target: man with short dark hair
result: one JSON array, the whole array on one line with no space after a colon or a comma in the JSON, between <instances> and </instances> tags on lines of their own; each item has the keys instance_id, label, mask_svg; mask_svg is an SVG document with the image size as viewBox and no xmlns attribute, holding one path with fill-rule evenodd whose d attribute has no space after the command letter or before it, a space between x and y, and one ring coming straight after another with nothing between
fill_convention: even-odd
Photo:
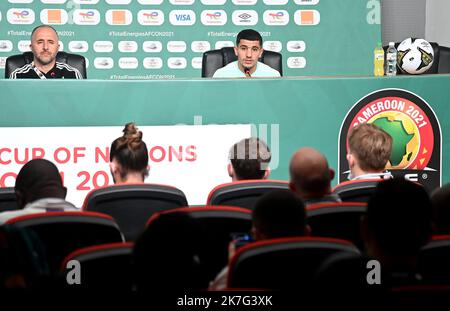
<instances>
[{"instance_id":1,"label":"man with short dark hair","mask_svg":"<svg viewBox=\"0 0 450 311\"><path fill-rule=\"evenodd\" d=\"M271 159L271 152L267 145L261 139L251 137L240 141L233 145L230 150L229 155L230 164L228 166L228 173L232 180L233 181L257 179L267 179L270 173L269 163Z\"/></svg>"},{"instance_id":2,"label":"man with short dark hair","mask_svg":"<svg viewBox=\"0 0 450 311\"><path fill-rule=\"evenodd\" d=\"M291 159L289 168L290 174L290 181L289 185L290 189L300 197L306 205L318 203L333 202L342 202L337 194L332 193L331 181L333 180L335 173L328 165L327 159L319 152L313 148L305 147L295 152Z\"/></svg>"},{"instance_id":3,"label":"man with short dark hair","mask_svg":"<svg viewBox=\"0 0 450 311\"><path fill-rule=\"evenodd\" d=\"M77 211L75 206L65 200L67 190L63 185L61 177L57 168L52 162L44 159L33 159L24 165L17 176L15 186L15 190L18 206L21 210L8 211L0 213L0 224L12 218L24 215L36 213L64 211L68 210Z\"/></svg>"},{"instance_id":4,"label":"man with short dark hair","mask_svg":"<svg viewBox=\"0 0 450 311\"><path fill-rule=\"evenodd\" d=\"M350 171L349 180L364 179L369 179L388 178L392 177L390 173L384 171L391 155L392 147L392 137L382 129L373 124L362 123L351 129L348 138L348 146L349 150L347 156Z\"/></svg>"},{"instance_id":5,"label":"man with short dark hair","mask_svg":"<svg viewBox=\"0 0 450 311\"><path fill-rule=\"evenodd\" d=\"M213 76L215 78L225 78L248 77L280 77L280 73L278 71L263 63L258 61L261 57L263 53L262 42L262 37L257 31L250 29L245 29L238 34L236 40L236 46L233 48L237 57L237 61L232 62L221 68L216 71Z\"/></svg>"},{"instance_id":6,"label":"man with short dark hair","mask_svg":"<svg viewBox=\"0 0 450 311\"><path fill-rule=\"evenodd\" d=\"M56 60L56 56L60 48L58 34L54 28L48 25L39 25L32 31L30 48L33 53L33 62L16 69L10 74L10 79L84 79L79 71L79 70L67 64L58 62Z\"/></svg>"}]
</instances>

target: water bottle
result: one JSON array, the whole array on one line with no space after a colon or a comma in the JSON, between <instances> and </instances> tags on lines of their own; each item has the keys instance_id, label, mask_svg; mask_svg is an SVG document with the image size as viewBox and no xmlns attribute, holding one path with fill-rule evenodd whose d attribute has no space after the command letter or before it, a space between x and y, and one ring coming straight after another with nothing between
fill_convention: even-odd
<instances>
[{"instance_id":1,"label":"water bottle","mask_svg":"<svg viewBox=\"0 0 450 311\"><path fill-rule=\"evenodd\" d=\"M379 42L377 46L374 50L374 75L377 76L384 76L384 51L382 47L381 42Z\"/></svg>"},{"instance_id":2,"label":"water bottle","mask_svg":"<svg viewBox=\"0 0 450 311\"><path fill-rule=\"evenodd\" d=\"M395 47L394 42L389 42L389 44L388 48L386 52L386 68L385 73L386 71L386 76L395 76L397 72L397 50Z\"/></svg>"}]
</instances>

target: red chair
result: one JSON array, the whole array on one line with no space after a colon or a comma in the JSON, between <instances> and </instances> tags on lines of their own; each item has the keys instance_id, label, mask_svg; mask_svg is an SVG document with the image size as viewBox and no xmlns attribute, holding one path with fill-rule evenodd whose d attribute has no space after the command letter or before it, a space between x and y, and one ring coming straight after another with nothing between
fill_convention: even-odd
<instances>
[{"instance_id":1,"label":"red chair","mask_svg":"<svg viewBox=\"0 0 450 311\"><path fill-rule=\"evenodd\" d=\"M242 208L252 209L257 199L265 193L275 190L289 190L289 184L287 181L275 180L247 180L243 181L240 181L222 184L217 186L210 191L207 201L207 205L222 205L244 207Z\"/></svg>"},{"instance_id":2,"label":"red chair","mask_svg":"<svg viewBox=\"0 0 450 311\"><path fill-rule=\"evenodd\" d=\"M217 206L208 206L176 209L155 214L149 221L146 230L136 242L135 249L137 268L138 287L151 287L189 289L202 289L207 288L208 284L228 262L228 246L233 233L249 232L251 228L251 212L247 209L235 207Z\"/></svg>"},{"instance_id":3,"label":"red chair","mask_svg":"<svg viewBox=\"0 0 450 311\"><path fill-rule=\"evenodd\" d=\"M127 241L135 241L145 228L145 224L154 213L166 210L177 208L188 205L185 195L181 190L171 186L152 184L143 184L124 184L109 186L93 190L86 197L82 209L86 211L100 212L109 215L115 219L124 235Z\"/></svg>"},{"instance_id":4,"label":"red chair","mask_svg":"<svg viewBox=\"0 0 450 311\"><path fill-rule=\"evenodd\" d=\"M41 242L44 248L46 258L51 274L58 274L62 260L71 252L82 247L115 242L123 242L123 236L116 222L109 216L100 213L84 212L49 212L43 213L32 214L16 217L9 220L4 225L20 230L24 230L31 236Z\"/></svg>"},{"instance_id":5,"label":"red chair","mask_svg":"<svg viewBox=\"0 0 450 311\"><path fill-rule=\"evenodd\" d=\"M348 241L330 238L306 237L293 237L289 238L284 238L265 240L251 243L239 249L233 257L229 265L228 280L228 288L255 288L276 290L281 289L302 289L311 285L320 266L329 256L339 253L360 254L359 250L353 244Z\"/></svg>"},{"instance_id":6,"label":"red chair","mask_svg":"<svg viewBox=\"0 0 450 311\"><path fill-rule=\"evenodd\" d=\"M319 237L330 237L349 240L361 249L363 248L363 243L361 235L360 222L361 217L367 213L367 204L360 202L342 202L340 203L329 203L313 204L306 207L307 218L307 222L311 229L311 235Z\"/></svg>"},{"instance_id":7,"label":"red chair","mask_svg":"<svg viewBox=\"0 0 450 311\"><path fill-rule=\"evenodd\" d=\"M110 243L82 248L78 249L66 256L61 266L61 272L65 277L72 269L67 269L67 265L71 260L75 260L80 263L81 271L81 284L76 288L102 290L106 289L117 290L122 290L129 293L133 287L132 259L133 243Z\"/></svg>"},{"instance_id":8,"label":"red chair","mask_svg":"<svg viewBox=\"0 0 450 311\"><path fill-rule=\"evenodd\" d=\"M374 192L376 187L379 182L385 180L380 178L381 179L364 179L348 181L340 183L334 187L333 192L338 194L342 201L349 202L365 202L367 203L370 197Z\"/></svg>"}]
</instances>

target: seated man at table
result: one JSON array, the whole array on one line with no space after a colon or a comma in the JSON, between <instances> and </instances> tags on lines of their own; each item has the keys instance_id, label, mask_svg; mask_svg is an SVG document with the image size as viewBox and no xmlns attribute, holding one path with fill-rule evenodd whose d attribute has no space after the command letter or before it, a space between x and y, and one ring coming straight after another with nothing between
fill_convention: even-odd
<instances>
[{"instance_id":1,"label":"seated man at table","mask_svg":"<svg viewBox=\"0 0 450 311\"><path fill-rule=\"evenodd\" d=\"M41 25L32 30L30 48L33 54L33 62L16 69L10 75L9 79L84 79L79 71L79 70L67 64L58 62L56 60L56 56L59 50L59 39L56 31L53 27L46 25Z\"/></svg>"},{"instance_id":2,"label":"seated man at table","mask_svg":"<svg viewBox=\"0 0 450 311\"><path fill-rule=\"evenodd\" d=\"M234 50L238 60L230 63L224 67L217 70L212 77L217 78L225 78L248 77L280 77L280 73L276 70L263 63L258 61L263 54L262 41L262 36L256 31L251 29L242 30L237 36L236 43Z\"/></svg>"}]
</instances>

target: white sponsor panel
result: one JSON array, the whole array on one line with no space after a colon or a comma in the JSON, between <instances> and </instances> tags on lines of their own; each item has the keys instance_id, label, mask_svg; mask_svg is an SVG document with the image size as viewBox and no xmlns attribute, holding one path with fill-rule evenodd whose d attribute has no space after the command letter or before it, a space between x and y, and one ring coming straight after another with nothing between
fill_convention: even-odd
<instances>
[{"instance_id":1,"label":"white sponsor panel","mask_svg":"<svg viewBox=\"0 0 450 311\"><path fill-rule=\"evenodd\" d=\"M140 10L138 13L138 20L139 24L144 25L158 26L163 24L164 22L164 13L160 10Z\"/></svg>"},{"instance_id":2,"label":"white sponsor panel","mask_svg":"<svg viewBox=\"0 0 450 311\"><path fill-rule=\"evenodd\" d=\"M68 47L70 52L77 53L81 52L83 53L88 51L89 47L89 45L87 41L70 41Z\"/></svg>"},{"instance_id":3,"label":"white sponsor panel","mask_svg":"<svg viewBox=\"0 0 450 311\"><path fill-rule=\"evenodd\" d=\"M131 2L131 0L104 0L107 2L105 3L116 5L123 5L130 4Z\"/></svg>"},{"instance_id":4,"label":"white sponsor panel","mask_svg":"<svg viewBox=\"0 0 450 311\"><path fill-rule=\"evenodd\" d=\"M319 0L294 0L295 3L299 5L317 5L319 2Z\"/></svg>"},{"instance_id":5,"label":"white sponsor panel","mask_svg":"<svg viewBox=\"0 0 450 311\"><path fill-rule=\"evenodd\" d=\"M89 5L96 4L101 0L71 0L76 4L82 4Z\"/></svg>"},{"instance_id":6,"label":"white sponsor panel","mask_svg":"<svg viewBox=\"0 0 450 311\"><path fill-rule=\"evenodd\" d=\"M162 43L159 41L144 41L143 44L143 51L149 53L158 53L162 51Z\"/></svg>"},{"instance_id":7,"label":"white sponsor panel","mask_svg":"<svg viewBox=\"0 0 450 311\"><path fill-rule=\"evenodd\" d=\"M187 62L186 58L182 57L171 57L167 59L167 64L170 69L185 69L187 66Z\"/></svg>"},{"instance_id":8,"label":"white sponsor panel","mask_svg":"<svg viewBox=\"0 0 450 311\"><path fill-rule=\"evenodd\" d=\"M24 52L31 51L31 50L30 46L31 42L30 40L19 40L17 44L18 49L20 52Z\"/></svg>"},{"instance_id":9,"label":"white sponsor panel","mask_svg":"<svg viewBox=\"0 0 450 311\"><path fill-rule=\"evenodd\" d=\"M201 20L202 24L209 26L221 26L226 24L227 20L227 15L225 11L223 10L205 10L201 12Z\"/></svg>"},{"instance_id":10,"label":"white sponsor panel","mask_svg":"<svg viewBox=\"0 0 450 311\"><path fill-rule=\"evenodd\" d=\"M97 69L110 69L114 67L114 61L112 58L108 57L96 57L94 60L94 67Z\"/></svg>"},{"instance_id":11,"label":"white sponsor panel","mask_svg":"<svg viewBox=\"0 0 450 311\"><path fill-rule=\"evenodd\" d=\"M169 15L169 20L172 25L186 26L190 26L196 23L196 16L193 10L172 10Z\"/></svg>"},{"instance_id":12,"label":"white sponsor panel","mask_svg":"<svg viewBox=\"0 0 450 311\"><path fill-rule=\"evenodd\" d=\"M201 0L201 3L204 5L221 5L225 4L227 0Z\"/></svg>"},{"instance_id":13,"label":"white sponsor panel","mask_svg":"<svg viewBox=\"0 0 450 311\"><path fill-rule=\"evenodd\" d=\"M193 41L191 44L191 49L192 51L198 53L202 53L211 50L211 47L209 42L207 41Z\"/></svg>"},{"instance_id":14,"label":"white sponsor panel","mask_svg":"<svg viewBox=\"0 0 450 311\"><path fill-rule=\"evenodd\" d=\"M302 40L294 40L292 41L288 41L287 44L287 50L290 52L304 52L306 49L306 43Z\"/></svg>"},{"instance_id":15,"label":"white sponsor panel","mask_svg":"<svg viewBox=\"0 0 450 311\"><path fill-rule=\"evenodd\" d=\"M134 69L138 68L138 63L139 65L138 59L134 57L123 57L121 58L120 58L118 63L120 68L123 69Z\"/></svg>"},{"instance_id":16,"label":"white sponsor panel","mask_svg":"<svg viewBox=\"0 0 450 311\"><path fill-rule=\"evenodd\" d=\"M13 49L13 43L9 40L0 40L0 52L11 52Z\"/></svg>"},{"instance_id":17,"label":"white sponsor panel","mask_svg":"<svg viewBox=\"0 0 450 311\"><path fill-rule=\"evenodd\" d=\"M8 0L9 3L31 3L35 0Z\"/></svg>"},{"instance_id":18,"label":"white sponsor panel","mask_svg":"<svg viewBox=\"0 0 450 311\"><path fill-rule=\"evenodd\" d=\"M172 5L190 5L194 4L195 0L169 0Z\"/></svg>"},{"instance_id":19,"label":"white sponsor panel","mask_svg":"<svg viewBox=\"0 0 450 311\"><path fill-rule=\"evenodd\" d=\"M202 67L202 57L194 57L191 61L191 66L195 69L201 69Z\"/></svg>"},{"instance_id":20,"label":"white sponsor panel","mask_svg":"<svg viewBox=\"0 0 450 311\"><path fill-rule=\"evenodd\" d=\"M16 176L22 166L33 158L44 158L54 163L62 174L64 183L68 190L66 199L80 208L86 195L93 189L113 184L109 166L109 150L111 142L122 134L122 125L112 127L36 127L0 128L0 134L2 138L0 153L0 186L14 186ZM228 162L228 154L230 146L245 137L251 136L251 125L188 125L166 126L142 126L138 127L148 139L147 143L150 170L145 182L169 185L179 188L185 193L189 204L194 205L205 204L209 191L219 184L231 181L226 169ZM191 179L195 175L195 182Z\"/></svg>"},{"instance_id":21,"label":"white sponsor panel","mask_svg":"<svg viewBox=\"0 0 450 311\"><path fill-rule=\"evenodd\" d=\"M294 21L297 25L306 26L311 26L318 25L320 22L320 15L319 11L315 10L297 10L294 14Z\"/></svg>"},{"instance_id":22,"label":"white sponsor panel","mask_svg":"<svg viewBox=\"0 0 450 311\"><path fill-rule=\"evenodd\" d=\"M125 25L129 25L132 23L133 17L131 11L127 10L108 10L105 15L105 17L107 24L112 25L117 25L121 26Z\"/></svg>"},{"instance_id":23,"label":"white sponsor panel","mask_svg":"<svg viewBox=\"0 0 450 311\"><path fill-rule=\"evenodd\" d=\"M113 43L110 41L95 41L93 47L95 52L100 53L109 53L113 51L114 47Z\"/></svg>"},{"instance_id":24,"label":"white sponsor panel","mask_svg":"<svg viewBox=\"0 0 450 311\"><path fill-rule=\"evenodd\" d=\"M288 24L289 22L289 15L287 11L285 10L266 10L263 15L263 19L265 24L267 25L276 26L283 26Z\"/></svg>"},{"instance_id":25,"label":"white sponsor panel","mask_svg":"<svg viewBox=\"0 0 450 311\"><path fill-rule=\"evenodd\" d=\"M137 42L133 41L120 41L118 44L118 50L123 53L133 53L137 52L138 48L138 46Z\"/></svg>"},{"instance_id":26,"label":"white sponsor panel","mask_svg":"<svg viewBox=\"0 0 450 311\"><path fill-rule=\"evenodd\" d=\"M56 25L62 25L67 23L68 21L68 14L65 10L55 9L45 9L40 12L40 19L43 24Z\"/></svg>"},{"instance_id":27,"label":"white sponsor panel","mask_svg":"<svg viewBox=\"0 0 450 311\"><path fill-rule=\"evenodd\" d=\"M182 41L169 41L167 44L167 50L170 52L177 53L181 53L186 51L187 47L186 42Z\"/></svg>"},{"instance_id":28,"label":"white sponsor panel","mask_svg":"<svg viewBox=\"0 0 450 311\"><path fill-rule=\"evenodd\" d=\"M234 47L234 42L232 41L217 41L215 44L215 49L220 49L224 47Z\"/></svg>"},{"instance_id":29,"label":"white sponsor panel","mask_svg":"<svg viewBox=\"0 0 450 311\"><path fill-rule=\"evenodd\" d=\"M42 3L47 4L62 4L66 3L67 0L40 0Z\"/></svg>"},{"instance_id":30,"label":"white sponsor panel","mask_svg":"<svg viewBox=\"0 0 450 311\"><path fill-rule=\"evenodd\" d=\"M161 58L157 57L146 57L145 59L144 57L143 64L144 68L149 69L158 69L162 68L163 64L163 62Z\"/></svg>"},{"instance_id":31,"label":"white sponsor panel","mask_svg":"<svg viewBox=\"0 0 450 311\"><path fill-rule=\"evenodd\" d=\"M139 3L143 5L159 5L164 2L162 1L164 0L138 0L138 4Z\"/></svg>"},{"instance_id":32,"label":"white sponsor panel","mask_svg":"<svg viewBox=\"0 0 450 311\"><path fill-rule=\"evenodd\" d=\"M282 43L279 41L264 41L263 44L264 51L265 50L276 52L281 52L282 48Z\"/></svg>"},{"instance_id":33,"label":"white sponsor panel","mask_svg":"<svg viewBox=\"0 0 450 311\"><path fill-rule=\"evenodd\" d=\"M240 26L252 26L257 24L258 22L258 14L256 11L252 10L237 10L232 13L232 18L233 24Z\"/></svg>"},{"instance_id":34,"label":"white sponsor panel","mask_svg":"<svg viewBox=\"0 0 450 311\"><path fill-rule=\"evenodd\" d=\"M269 5L286 5L288 2L288 0L263 0L264 4Z\"/></svg>"},{"instance_id":35,"label":"white sponsor panel","mask_svg":"<svg viewBox=\"0 0 450 311\"><path fill-rule=\"evenodd\" d=\"M306 66L306 58L304 57L289 57L287 61L287 64L289 68L305 68Z\"/></svg>"},{"instance_id":36,"label":"white sponsor panel","mask_svg":"<svg viewBox=\"0 0 450 311\"><path fill-rule=\"evenodd\" d=\"M232 0L233 4L238 5L255 5L257 2L257 0Z\"/></svg>"},{"instance_id":37,"label":"white sponsor panel","mask_svg":"<svg viewBox=\"0 0 450 311\"><path fill-rule=\"evenodd\" d=\"M13 24L24 24L26 25L33 24L35 20L35 13L33 10L26 8L12 8L7 11L7 19L8 23Z\"/></svg>"},{"instance_id":38,"label":"white sponsor panel","mask_svg":"<svg viewBox=\"0 0 450 311\"><path fill-rule=\"evenodd\" d=\"M97 25L100 21L100 14L98 10L92 9L76 9L73 13L73 22L78 25Z\"/></svg>"}]
</instances>

